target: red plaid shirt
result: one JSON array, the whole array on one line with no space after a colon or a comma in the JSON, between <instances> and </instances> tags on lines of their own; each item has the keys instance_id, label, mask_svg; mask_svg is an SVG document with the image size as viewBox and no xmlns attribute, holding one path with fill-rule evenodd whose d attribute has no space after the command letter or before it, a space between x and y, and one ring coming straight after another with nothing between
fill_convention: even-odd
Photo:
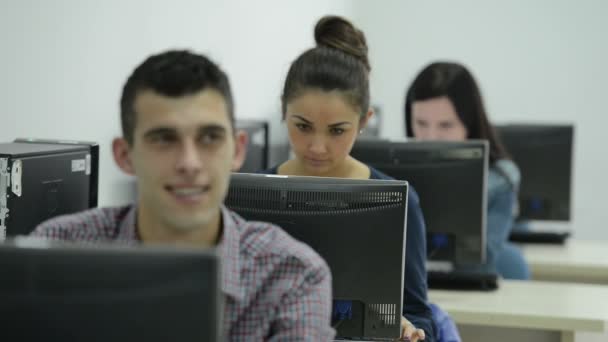
<instances>
[{"instance_id":1,"label":"red plaid shirt","mask_svg":"<svg viewBox=\"0 0 608 342\"><path fill-rule=\"evenodd\" d=\"M326 341L333 339L335 332L330 326L331 304L331 277L328 266L314 251L271 224L247 221L228 209L222 207L223 223L223 234L218 247L222 258L222 291L225 295L224 336L231 341ZM131 244L141 244L135 225L136 210L134 206L111 208L98 208L71 215L57 217L39 225L31 235L70 241L105 242L110 241Z\"/></svg>"}]
</instances>

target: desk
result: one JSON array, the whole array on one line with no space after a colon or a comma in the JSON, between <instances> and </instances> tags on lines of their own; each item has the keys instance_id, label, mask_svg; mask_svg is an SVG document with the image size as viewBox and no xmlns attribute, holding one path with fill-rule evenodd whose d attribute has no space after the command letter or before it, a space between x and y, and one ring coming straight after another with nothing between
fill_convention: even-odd
<instances>
[{"instance_id":1,"label":"desk","mask_svg":"<svg viewBox=\"0 0 608 342\"><path fill-rule=\"evenodd\" d=\"M520 246L526 259L530 266L533 280L538 280L599 284L608 285L608 242L597 241L589 241L568 239L565 245L522 244Z\"/></svg>"},{"instance_id":2,"label":"desk","mask_svg":"<svg viewBox=\"0 0 608 342\"><path fill-rule=\"evenodd\" d=\"M583 284L567 284L552 282L502 280L498 290L489 292L465 291L429 290L429 300L437 304L449 313L458 325L463 341L532 341L541 342L558 341L562 342L587 341L608 341L608 287L604 286Z\"/></svg>"}]
</instances>

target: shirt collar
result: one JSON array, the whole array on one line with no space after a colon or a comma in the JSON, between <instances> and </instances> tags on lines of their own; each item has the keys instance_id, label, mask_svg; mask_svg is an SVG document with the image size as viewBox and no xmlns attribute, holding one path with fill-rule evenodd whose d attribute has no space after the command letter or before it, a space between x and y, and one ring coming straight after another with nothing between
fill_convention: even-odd
<instances>
[{"instance_id":1,"label":"shirt collar","mask_svg":"<svg viewBox=\"0 0 608 342\"><path fill-rule=\"evenodd\" d=\"M222 289L226 295L232 296L235 300L242 300L245 295L241 283L240 235L240 230L238 224L227 209L222 204L221 208L223 227L222 235L218 247L222 264Z\"/></svg>"},{"instance_id":2,"label":"shirt collar","mask_svg":"<svg viewBox=\"0 0 608 342\"><path fill-rule=\"evenodd\" d=\"M221 277L222 291L227 295L238 301L243 299L245 295L241 285L240 235L240 230L238 224L230 214L230 211L222 205L221 210L223 228L221 237L217 247L219 252L222 271ZM131 244L140 244L141 240L136 228L137 206L133 205L120 223L118 235L116 241L125 241Z\"/></svg>"},{"instance_id":3,"label":"shirt collar","mask_svg":"<svg viewBox=\"0 0 608 342\"><path fill-rule=\"evenodd\" d=\"M138 233L136 228L137 212L137 206L133 204L123 219L119 224L119 228L118 233L116 237L116 241L124 241L130 244L140 244L141 240Z\"/></svg>"}]
</instances>

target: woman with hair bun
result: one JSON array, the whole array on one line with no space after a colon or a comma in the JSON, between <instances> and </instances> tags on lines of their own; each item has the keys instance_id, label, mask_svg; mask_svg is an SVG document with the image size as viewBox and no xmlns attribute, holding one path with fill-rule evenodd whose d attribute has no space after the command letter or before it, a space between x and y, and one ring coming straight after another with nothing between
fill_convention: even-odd
<instances>
[{"instance_id":1,"label":"woman with hair bun","mask_svg":"<svg viewBox=\"0 0 608 342\"><path fill-rule=\"evenodd\" d=\"M304 52L293 61L286 77L281 98L283 119L287 125L289 139L294 158L264 172L269 174L367 179L392 179L386 175L350 156L350 152L357 137L365 127L373 112L370 108L369 76L371 67L368 58L368 49L364 34L347 20L336 16L327 16L319 19L314 31L316 46ZM431 309L427 300L425 227L418 197L414 189L410 187L408 203L404 294L402 329L402 336L414 341L436 341Z\"/></svg>"}]
</instances>

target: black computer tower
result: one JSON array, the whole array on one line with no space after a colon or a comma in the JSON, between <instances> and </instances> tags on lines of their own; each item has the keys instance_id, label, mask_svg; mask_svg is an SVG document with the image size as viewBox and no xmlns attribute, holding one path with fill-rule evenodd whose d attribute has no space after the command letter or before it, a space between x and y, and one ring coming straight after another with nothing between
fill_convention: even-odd
<instances>
[{"instance_id":1,"label":"black computer tower","mask_svg":"<svg viewBox=\"0 0 608 342\"><path fill-rule=\"evenodd\" d=\"M97 206L99 148L96 143L26 139L18 139L10 143L0 143L0 241L7 236L25 235L30 233L38 224L52 217L76 212Z\"/></svg>"},{"instance_id":2,"label":"black computer tower","mask_svg":"<svg viewBox=\"0 0 608 342\"><path fill-rule=\"evenodd\" d=\"M269 124L267 121L257 120L236 120L236 128L247 132L249 136L249 140L247 148L246 158L239 171L242 173L255 173L267 169L269 166Z\"/></svg>"}]
</instances>

